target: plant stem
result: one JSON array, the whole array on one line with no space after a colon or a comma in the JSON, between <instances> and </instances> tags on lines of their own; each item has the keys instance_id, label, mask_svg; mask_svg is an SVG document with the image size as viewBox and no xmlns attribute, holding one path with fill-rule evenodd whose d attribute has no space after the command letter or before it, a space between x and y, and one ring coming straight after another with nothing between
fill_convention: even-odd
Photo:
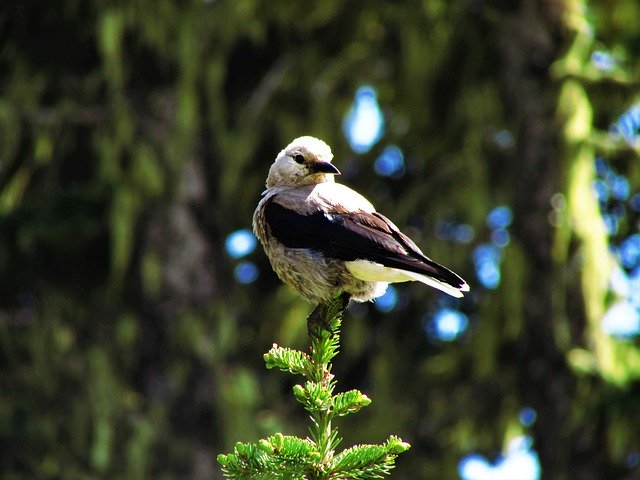
<instances>
[{"instance_id":1,"label":"plant stem","mask_svg":"<svg viewBox=\"0 0 640 480\"><path fill-rule=\"evenodd\" d=\"M335 386L334 377L331 373L331 365L330 360L337 354L339 342L339 331L341 323L342 314L348 302L344 297L340 296L329 303L318 307L310 317L310 322L308 326L311 339L311 356L313 368L308 378L318 384L326 391L328 396L331 397ZM311 414L313 421L312 435L317 446L318 451L322 457L321 465L326 465L333 457L335 446L336 434L332 429L332 413L328 405L316 409Z\"/></svg>"},{"instance_id":2,"label":"plant stem","mask_svg":"<svg viewBox=\"0 0 640 480\"><path fill-rule=\"evenodd\" d=\"M317 426L317 431L315 432L319 453L321 454L324 461L329 460L333 453L331 438L332 436L331 421L327 412L320 412L314 419Z\"/></svg>"}]
</instances>

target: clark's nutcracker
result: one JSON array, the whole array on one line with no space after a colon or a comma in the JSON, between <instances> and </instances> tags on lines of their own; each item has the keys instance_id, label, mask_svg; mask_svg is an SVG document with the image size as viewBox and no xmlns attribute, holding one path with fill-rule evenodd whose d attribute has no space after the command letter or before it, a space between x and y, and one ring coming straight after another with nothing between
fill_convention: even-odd
<instances>
[{"instance_id":1,"label":"clark's nutcracker","mask_svg":"<svg viewBox=\"0 0 640 480\"><path fill-rule=\"evenodd\" d=\"M280 152L269 170L265 190L253 217L253 231L262 244L274 270L282 281L313 303L325 304L339 294L360 302L369 301L383 294L390 282L419 281L455 297L460 297L470 288L461 277L425 256L419 248L388 219L377 211L368 200L354 190L335 182L334 176L341 173L331 162L333 157L330 147L324 142L311 136L304 136L296 139Z\"/></svg>"}]
</instances>

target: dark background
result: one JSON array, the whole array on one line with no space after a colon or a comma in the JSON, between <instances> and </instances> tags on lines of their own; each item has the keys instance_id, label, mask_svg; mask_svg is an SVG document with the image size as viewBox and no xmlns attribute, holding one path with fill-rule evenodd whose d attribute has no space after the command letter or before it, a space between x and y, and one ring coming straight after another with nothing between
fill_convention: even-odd
<instances>
[{"instance_id":1,"label":"dark background","mask_svg":"<svg viewBox=\"0 0 640 480\"><path fill-rule=\"evenodd\" d=\"M215 455L230 451L236 441L254 441L278 431L305 437L307 419L290 394L295 378L263 368L262 354L274 343L302 349L307 345L305 317L312 308L279 282L259 247L238 259L225 247L229 234L248 228L271 161L295 137L309 133L331 144L343 182L363 193L434 258L460 273L471 284L472 294L457 302L421 285L400 284L387 302L353 307L345 317L343 348L334 366L339 390L358 387L373 400L372 406L338 424L347 445L357 442L377 443L396 433L414 446L398 462L393 478L478 480L463 465L499 471L515 449L541 469L541 479L640 479L640 347L637 324L640 289L638 222L640 178L639 145L640 7L636 1L478 0L264 2L249 0L101 2L68 0L6 4L0 12L0 476L4 479L178 479L222 478ZM351 148L342 124L360 87L371 86L384 121L383 137L359 154ZM390 173L373 167L390 144L400 148L403 164ZM436 321L444 309L466 322L447 338ZM501 206L502 226L486 221ZM621 332L603 320L631 322Z\"/></svg>"}]
</instances>

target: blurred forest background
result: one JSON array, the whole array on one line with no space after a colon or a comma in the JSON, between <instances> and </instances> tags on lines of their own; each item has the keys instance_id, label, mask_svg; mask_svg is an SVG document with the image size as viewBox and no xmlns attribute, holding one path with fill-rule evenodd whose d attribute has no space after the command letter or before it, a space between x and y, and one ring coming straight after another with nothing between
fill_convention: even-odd
<instances>
[{"instance_id":1,"label":"blurred forest background","mask_svg":"<svg viewBox=\"0 0 640 480\"><path fill-rule=\"evenodd\" d=\"M310 133L330 143L344 182L365 194L435 259L465 276L473 292L459 301L418 285L398 285L375 303L351 307L344 320L342 352L335 365L339 391L358 387L373 400L371 407L339 424L346 444L381 441L394 432L413 445L392 474L397 479L529 480L539 479L640 479L640 5L637 1L527 0L290 1L226 0L108 2L68 0L26 1L7 3L0 12L0 472L2 479L221 479L215 455L231 450L236 441L253 441L278 431L305 437L307 418L291 397L292 379L264 368L262 356L274 343L306 349L306 315L312 308L279 282L250 233L250 220L276 152L297 136Z\"/></svg>"}]
</instances>

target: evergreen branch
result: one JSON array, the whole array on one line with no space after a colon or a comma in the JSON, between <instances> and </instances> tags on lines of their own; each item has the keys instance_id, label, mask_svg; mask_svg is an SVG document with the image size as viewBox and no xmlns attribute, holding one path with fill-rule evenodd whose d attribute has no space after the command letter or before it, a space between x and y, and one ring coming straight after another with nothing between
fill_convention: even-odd
<instances>
[{"instance_id":1,"label":"evergreen branch","mask_svg":"<svg viewBox=\"0 0 640 480\"><path fill-rule=\"evenodd\" d=\"M306 410L312 413L316 411L328 411L332 406L332 399L331 390L320 384L310 381L305 383L305 387L296 384L293 388L294 395L299 402L304 406Z\"/></svg>"},{"instance_id":2,"label":"evergreen branch","mask_svg":"<svg viewBox=\"0 0 640 480\"><path fill-rule=\"evenodd\" d=\"M388 473L394 466L397 455L409 449L410 445L404 442L398 437L391 435L384 445L357 445L346 449L334 458L331 467L333 473L338 475L336 478L341 477L356 479L379 478Z\"/></svg>"},{"instance_id":3,"label":"evergreen branch","mask_svg":"<svg viewBox=\"0 0 640 480\"><path fill-rule=\"evenodd\" d=\"M279 433L255 443L236 443L233 453L217 456L225 477L242 480L249 479L261 480L274 479L315 480L362 479L379 478L388 474L394 466L397 455L411 447L394 435L381 445L356 445L335 455L335 450L341 439L332 423L335 418L353 413L370 404L371 400L357 389L333 395L336 383L331 370L331 361L339 352L341 318L346 303L344 297L338 297L327 304L318 306L308 319L308 329L311 336L310 354L274 345L264 356L267 368L277 368L282 371L303 375L306 379L304 385L297 384L293 388L294 397L309 412L311 421L310 438L303 439Z\"/></svg>"},{"instance_id":4,"label":"evergreen branch","mask_svg":"<svg viewBox=\"0 0 640 480\"><path fill-rule=\"evenodd\" d=\"M264 356L267 369L277 368L283 371L307 376L312 366L309 355L299 351L288 348L280 347L274 343L271 349Z\"/></svg>"},{"instance_id":5,"label":"evergreen branch","mask_svg":"<svg viewBox=\"0 0 640 480\"><path fill-rule=\"evenodd\" d=\"M238 442L235 446L233 453L226 455L220 455L216 458L222 466L223 473L228 477L238 479L283 479L294 478L305 479L305 473L314 467L318 460L318 456L314 443L308 439L301 439L291 436L286 436L278 433L268 438L260 440L257 444L251 444Z\"/></svg>"},{"instance_id":6,"label":"evergreen branch","mask_svg":"<svg viewBox=\"0 0 640 480\"><path fill-rule=\"evenodd\" d=\"M357 390L351 390L351 391L340 393L333 397L333 410L336 416L344 416L351 413L355 413L364 407L369 405L371 401L368 397Z\"/></svg>"}]
</instances>

